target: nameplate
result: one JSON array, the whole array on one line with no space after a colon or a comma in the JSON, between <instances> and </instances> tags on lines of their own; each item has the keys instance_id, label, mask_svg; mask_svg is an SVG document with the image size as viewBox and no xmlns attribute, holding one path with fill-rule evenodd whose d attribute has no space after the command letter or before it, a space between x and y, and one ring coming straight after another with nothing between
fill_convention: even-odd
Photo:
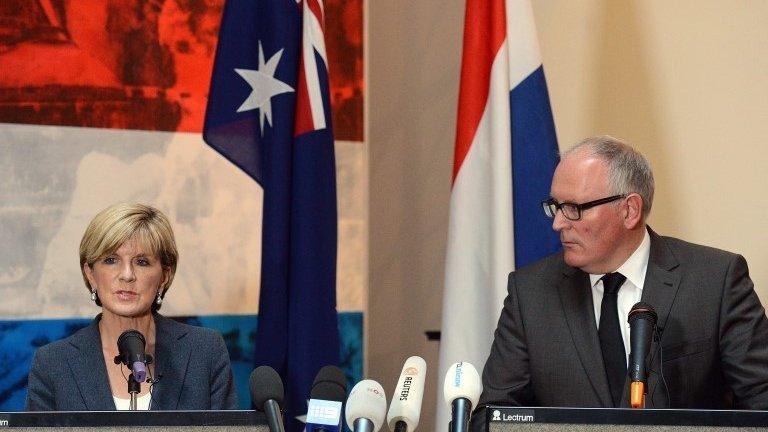
<instances>
[{"instance_id":1,"label":"nameplate","mask_svg":"<svg viewBox=\"0 0 768 432\"><path fill-rule=\"evenodd\" d=\"M490 408L487 414L490 422L515 423L532 423L536 422L535 410L522 408Z\"/></svg>"}]
</instances>

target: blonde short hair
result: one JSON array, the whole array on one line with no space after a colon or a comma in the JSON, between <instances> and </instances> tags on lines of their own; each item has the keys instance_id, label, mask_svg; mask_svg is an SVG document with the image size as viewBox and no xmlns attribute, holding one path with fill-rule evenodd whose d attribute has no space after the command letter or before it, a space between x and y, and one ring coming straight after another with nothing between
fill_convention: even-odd
<instances>
[{"instance_id":1,"label":"blonde short hair","mask_svg":"<svg viewBox=\"0 0 768 432\"><path fill-rule=\"evenodd\" d=\"M173 280L177 266L178 258L178 253L172 228L166 216L159 210L151 206L137 203L118 203L103 210L95 216L88 226L82 238L79 250L81 270L86 287L90 292L92 288L83 268L86 263L91 268L95 262L104 257L115 252L128 240L135 237L139 244L156 254L160 260L162 267L169 271L168 281L160 290L161 296L165 295Z\"/></svg>"}]
</instances>

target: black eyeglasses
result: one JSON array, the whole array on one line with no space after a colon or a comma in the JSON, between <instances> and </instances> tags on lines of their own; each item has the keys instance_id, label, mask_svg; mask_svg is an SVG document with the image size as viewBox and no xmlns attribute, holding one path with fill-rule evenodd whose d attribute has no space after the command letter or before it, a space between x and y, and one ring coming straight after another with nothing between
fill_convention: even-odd
<instances>
[{"instance_id":1,"label":"black eyeglasses","mask_svg":"<svg viewBox=\"0 0 768 432\"><path fill-rule=\"evenodd\" d=\"M593 207L608 203L624 198L627 195L621 194L595 200L580 204L567 202L558 203L555 199L551 198L542 202L541 204L545 214L550 218L554 218L558 209L560 210L567 219L574 221L580 220L582 211L586 210Z\"/></svg>"}]
</instances>

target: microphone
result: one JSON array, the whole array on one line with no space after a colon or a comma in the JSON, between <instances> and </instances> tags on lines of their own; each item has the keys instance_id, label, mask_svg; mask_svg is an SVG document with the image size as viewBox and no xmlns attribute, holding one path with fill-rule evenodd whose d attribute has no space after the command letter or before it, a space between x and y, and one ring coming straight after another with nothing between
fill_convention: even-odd
<instances>
[{"instance_id":1,"label":"microphone","mask_svg":"<svg viewBox=\"0 0 768 432\"><path fill-rule=\"evenodd\" d=\"M351 391L346 403L345 416L348 427L355 432L378 432L384 421L387 408L386 403L386 399L383 387L377 382L373 380L367 379L356 384Z\"/></svg>"},{"instance_id":2,"label":"microphone","mask_svg":"<svg viewBox=\"0 0 768 432\"><path fill-rule=\"evenodd\" d=\"M630 406L633 408L643 408L645 404L645 400L647 373L645 360L650 350L651 341L657 320L657 315L653 307L649 304L642 302L638 302L631 309L628 315L628 321L630 325L630 351L628 372L630 379Z\"/></svg>"},{"instance_id":3,"label":"microphone","mask_svg":"<svg viewBox=\"0 0 768 432\"><path fill-rule=\"evenodd\" d=\"M460 362L451 366L446 375L443 388L445 401L452 409L452 419L449 425L449 432L468 432L468 424L472 409L478 402L482 388L479 374L473 365L467 362Z\"/></svg>"},{"instance_id":4,"label":"microphone","mask_svg":"<svg viewBox=\"0 0 768 432\"><path fill-rule=\"evenodd\" d=\"M420 418L420 413L425 385L425 377L427 368L425 360L418 356L412 356L407 359L403 366L402 371L395 390L387 416L387 421L389 428L392 432L405 432L415 430L418 425Z\"/></svg>"},{"instance_id":5,"label":"microphone","mask_svg":"<svg viewBox=\"0 0 768 432\"><path fill-rule=\"evenodd\" d=\"M311 389L305 428L306 432L320 431L331 432L341 432L342 410L343 402L346 396L346 378L343 372L338 367L329 365L321 368L315 378Z\"/></svg>"},{"instance_id":6,"label":"microphone","mask_svg":"<svg viewBox=\"0 0 768 432\"><path fill-rule=\"evenodd\" d=\"M152 357L145 354L145 347L146 343L144 337L138 330L130 329L123 332L119 337L117 343L119 354L114 359L115 364L123 363L133 372L134 380L140 383L146 381L147 373L146 365L152 362Z\"/></svg>"},{"instance_id":7,"label":"microphone","mask_svg":"<svg viewBox=\"0 0 768 432\"><path fill-rule=\"evenodd\" d=\"M277 372L271 367L267 366L259 366L251 373L249 381L249 387L251 399L258 410L265 412L270 431L273 432L285 432L280 406L283 402L284 396L284 387L281 379Z\"/></svg>"}]
</instances>

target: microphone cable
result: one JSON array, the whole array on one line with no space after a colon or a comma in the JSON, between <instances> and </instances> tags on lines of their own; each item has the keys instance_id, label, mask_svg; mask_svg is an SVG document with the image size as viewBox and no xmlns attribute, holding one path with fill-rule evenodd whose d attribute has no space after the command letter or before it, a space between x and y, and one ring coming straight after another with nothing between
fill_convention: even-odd
<instances>
[{"instance_id":1,"label":"microphone cable","mask_svg":"<svg viewBox=\"0 0 768 432\"><path fill-rule=\"evenodd\" d=\"M150 399L149 404L147 410L151 410L154 401L154 397L153 393L155 384L159 383L163 376L163 374L158 374L156 380L151 368L147 368L147 372L148 376L144 383L149 383L149 391ZM124 366L121 362L120 366L121 372L127 384L129 378L124 371Z\"/></svg>"},{"instance_id":2,"label":"microphone cable","mask_svg":"<svg viewBox=\"0 0 768 432\"><path fill-rule=\"evenodd\" d=\"M157 374L156 380L153 375L148 368L149 376L146 381L149 385L150 403L149 401L148 411L152 409L152 407L154 400L154 394L153 396L154 386L159 383L163 376L163 374Z\"/></svg>"},{"instance_id":3,"label":"microphone cable","mask_svg":"<svg viewBox=\"0 0 768 432\"><path fill-rule=\"evenodd\" d=\"M653 364L656 357L658 354L659 362L659 370L649 369L649 370L658 374L660 378L661 382L664 387L666 397L668 405L667 408L671 408L671 400L668 385L664 376L663 369L663 351L661 341L661 335L664 329L655 325L653 339L657 344L656 350L653 354L649 361L650 364ZM651 400L655 408L658 408L655 399L655 391L651 396Z\"/></svg>"}]
</instances>

